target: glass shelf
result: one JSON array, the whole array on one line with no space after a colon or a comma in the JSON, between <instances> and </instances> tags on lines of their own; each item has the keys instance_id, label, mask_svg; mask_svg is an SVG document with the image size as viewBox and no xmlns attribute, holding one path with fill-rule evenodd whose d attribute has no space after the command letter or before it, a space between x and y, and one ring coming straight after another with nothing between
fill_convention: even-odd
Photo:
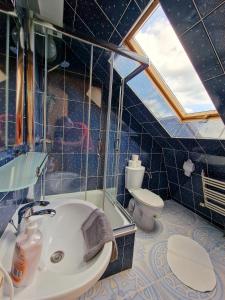
<instances>
[{"instance_id":1,"label":"glass shelf","mask_svg":"<svg viewBox=\"0 0 225 300\"><path fill-rule=\"evenodd\" d=\"M22 189L27 188L33 185L37 182L38 178L42 171L47 161L47 154L39 152L29 152L25 154L22 154L0 168L0 192L7 192L14 191Z\"/></svg>"}]
</instances>

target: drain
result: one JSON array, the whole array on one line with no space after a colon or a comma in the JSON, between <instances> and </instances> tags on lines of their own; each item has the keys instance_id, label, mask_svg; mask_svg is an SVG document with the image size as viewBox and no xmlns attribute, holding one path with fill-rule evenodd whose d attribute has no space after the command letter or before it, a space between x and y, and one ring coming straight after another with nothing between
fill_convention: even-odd
<instances>
[{"instance_id":1,"label":"drain","mask_svg":"<svg viewBox=\"0 0 225 300\"><path fill-rule=\"evenodd\" d=\"M55 252L51 255L50 260L52 263L59 263L64 257L64 252L62 251L57 251Z\"/></svg>"}]
</instances>

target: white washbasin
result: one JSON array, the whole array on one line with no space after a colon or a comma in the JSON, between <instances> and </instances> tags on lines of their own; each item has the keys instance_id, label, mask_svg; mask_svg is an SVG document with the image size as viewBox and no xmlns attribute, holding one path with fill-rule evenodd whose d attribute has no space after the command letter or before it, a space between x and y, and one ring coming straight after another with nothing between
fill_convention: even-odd
<instances>
[{"instance_id":1,"label":"white washbasin","mask_svg":"<svg viewBox=\"0 0 225 300\"><path fill-rule=\"evenodd\" d=\"M40 226L44 239L44 245L40 265L33 282L28 288L15 288L15 300L42 300L46 299L59 300L74 300L86 291L99 280L107 267L111 256L112 246L111 242L107 243L99 254L89 262L85 263L83 259L85 248L84 242L81 230L81 225L91 212L97 206L82 200L68 200L58 199L52 201L46 208L52 208L56 210L56 215L52 217L47 216L35 217ZM0 241L0 260L8 272L10 270L15 241L15 236L13 227L9 224ZM61 251L64 255L63 259L57 263L53 263L50 259L52 254L57 251ZM17 211L13 219L17 224Z\"/></svg>"}]
</instances>

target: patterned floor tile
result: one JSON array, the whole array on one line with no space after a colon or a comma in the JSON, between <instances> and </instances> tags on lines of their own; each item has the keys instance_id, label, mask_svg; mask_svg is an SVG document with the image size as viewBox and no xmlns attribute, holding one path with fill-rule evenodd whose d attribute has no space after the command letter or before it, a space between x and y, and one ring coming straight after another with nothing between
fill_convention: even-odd
<instances>
[{"instance_id":1,"label":"patterned floor tile","mask_svg":"<svg viewBox=\"0 0 225 300\"><path fill-rule=\"evenodd\" d=\"M200 244L209 252L213 251L213 249L217 248L223 245L224 245L225 241L223 238L223 233L216 228L209 224L204 224L203 226L201 225L193 231L192 238Z\"/></svg>"},{"instance_id":2,"label":"patterned floor tile","mask_svg":"<svg viewBox=\"0 0 225 300\"><path fill-rule=\"evenodd\" d=\"M172 200L165 201L165 206L162 215L156 222L156 226L154 232L148 233L138 230L136 234L133 267L131 270L125 271L100 281L79 299L81 300L221 300L225 299L225 241L222 232L197 215ZM171 271L166 259L167 245L167 239L173 234L180 234L191 237L199 243L208 251L213 263L217 279L217 286L211 293L202 293L195 291L181 283Z\"/></svg>"}]
</instances>

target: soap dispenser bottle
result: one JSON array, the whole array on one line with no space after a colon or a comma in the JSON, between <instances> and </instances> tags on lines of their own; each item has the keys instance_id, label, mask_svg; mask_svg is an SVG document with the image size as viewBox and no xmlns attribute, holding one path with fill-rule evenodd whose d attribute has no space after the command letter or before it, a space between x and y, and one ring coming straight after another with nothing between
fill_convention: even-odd
<instances>
[{"instance_id":1,"label":"soap dispenser bottle","mask_svg":"<svg viewBox=\"0 0 225 300\"><path fill-rule=\"evenodd\" d=\"M16 244L15 246L12 264L11 272L11 276L13 283L15 287L23 287L27 286L31 283L33 279L39 263L42 249L43 240L42 235L40 231L36 222L31 222L28 220L25 226L25 230L19 234L16 240Z\"/></svg>"}]
</instances>

